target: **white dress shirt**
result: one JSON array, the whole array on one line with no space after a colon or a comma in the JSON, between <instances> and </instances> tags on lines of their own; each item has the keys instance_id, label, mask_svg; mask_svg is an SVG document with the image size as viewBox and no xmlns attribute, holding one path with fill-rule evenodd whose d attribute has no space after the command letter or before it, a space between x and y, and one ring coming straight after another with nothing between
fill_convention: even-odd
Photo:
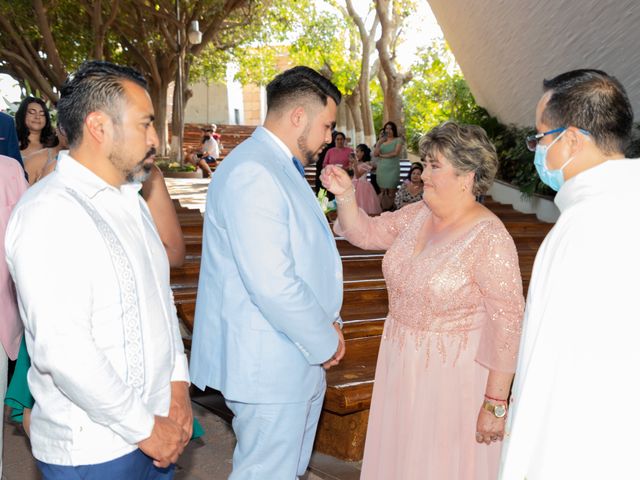
<instances>
[{"instance_id":1,"label":"white dress shirt","mask_svg":"<svg viewBox=\"0 0 640 480\"><path fill-rule=\"evenodd\" d=\"M166 253L146 204L139 194L140 184L128 184L115 189L68 155L62 152L55 172L28 190L14 210L6 234L7 261L18 291L19 308L25 327L26 341L32 364L28 374L29 387L36 401L32 415L31 442L34 456L43 462L60 465L95 464L115 459L136 449L138 442L150 436L155 415L167 416L169 410L172 381L188 381L188 370L169 282L169 267Z\"/></svg>"}]
</instances>

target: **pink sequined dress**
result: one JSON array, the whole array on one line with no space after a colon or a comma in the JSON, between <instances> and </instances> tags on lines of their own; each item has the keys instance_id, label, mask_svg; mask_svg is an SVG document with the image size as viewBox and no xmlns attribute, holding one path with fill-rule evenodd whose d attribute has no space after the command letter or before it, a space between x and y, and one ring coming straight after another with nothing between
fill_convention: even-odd
<instances>
[{"instance_id":1,"label":"pink sequined dress","mask_svg":"<svg viewBox=\"0 0 640 480\"><path fill-rule=\"evenodd\" d=\"M477 417L483 400L489 369L513 373L518 350L524 304L516 249L512 239L498 218L481 220L462 236L447 244L428 248L414 256L414 250L419 229L431 213L423 201L394 212L368 218L361 210L357 225L346 232L336 223L336 231L357 246L369 249L388 249L383 261L383 270L389 295L389 313L386 320L379 353L362 470L361 480L496 480L501 444L478 444L475 440Z\"/></svg>"}]
</instances>

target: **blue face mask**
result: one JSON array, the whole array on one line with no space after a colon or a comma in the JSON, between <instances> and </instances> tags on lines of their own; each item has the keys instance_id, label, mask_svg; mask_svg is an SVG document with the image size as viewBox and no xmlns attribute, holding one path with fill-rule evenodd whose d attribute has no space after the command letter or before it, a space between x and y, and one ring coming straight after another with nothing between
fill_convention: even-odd
<instances>
[{"instance_id":1,"label":"blue face mask","mask_svg":"<svg viewBox=\"0 0 640 480\"><path fill-rule=\"evenodd\" d=\"M536 147L534 162L537 172L542 182L547 185L555 191L558 191L564 183L563 169L575 158L573 157L569 158L561 167L560 169L552 170L548 169L546 159L548 151L554 143L558 141L566 131L565 130L555 139L548 145L542 145L538 144Z\"/></svg>"}]
</instances>

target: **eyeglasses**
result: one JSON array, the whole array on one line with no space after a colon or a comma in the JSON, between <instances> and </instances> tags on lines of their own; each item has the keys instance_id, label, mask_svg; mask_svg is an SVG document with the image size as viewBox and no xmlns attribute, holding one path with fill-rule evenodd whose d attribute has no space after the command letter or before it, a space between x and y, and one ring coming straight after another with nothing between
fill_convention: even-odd
<instances>
[{"instance_id":1,"label":"eyeglasses","mask_svg":"<svg viewBox=\"0 0 640 480\"><path fill-rule=\"evenodd\" d=\"M536 134L526 137L526 143L528 150L534 152L541 138L547 135L561 132L567 129L567 127L562 127L556 129L550 130L546 132ZM583 134L589 136L590 132L581 128L578 128L578 131Z\"/></svg>"},{"instance_id":2,"label":"eyeglasses","mask_svg":"<svg viewBox=\"0 0 640 480\"><path fill-rule=\"evenodd\" d=\"M555 129L545 132L536 134L526 137L526 144L529 151L535 151L540 139L547 135L561 132L567 129L565 127Z\"/></svg>"},{"instance_id":3,"label":"eyeglasses","mask_svg":"<svg viewBox=\"0 0 640 480\"><path fill-rule=\"evenodd\" d=\"M44 116L46 115L44 111L32 109L28 109L26 113L32 116L46 117Z\"/></svg>"}]
</instances>

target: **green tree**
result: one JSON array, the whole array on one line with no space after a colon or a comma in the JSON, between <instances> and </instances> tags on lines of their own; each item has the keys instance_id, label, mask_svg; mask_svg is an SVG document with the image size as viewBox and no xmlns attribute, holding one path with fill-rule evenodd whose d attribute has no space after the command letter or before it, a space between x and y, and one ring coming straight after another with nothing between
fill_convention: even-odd
<instances>
[{"instance_id":1,"label":"green tree","mask_svg":"<svg viewBox=\"0 0 640 480\"><path fill-rule=\"evenodd\" d=\"M28 85L53 102L57 101L59 89L70 71L75 70L82 61L91 58L110 60L134 66L147 77L156 114L156 126L160 135L162 153L166 143L167 91L169 85L175 78L181 59L184 63L182 92L177 92L174 96L182 95L183 107L191 94L188 85L191 64L209 47L222 53L243 43L252 41L259 30L261 15L270 8L271 1L245 0L180 0L180 17L176 15L176 0L14 0L0 3L0 72L9 74L24 86ZM192 20L198 20L203 35L201 44L193 45L186 41L188 28ZM224 53L219 60L215 55L204 56L211 60L202 75L219 76ZM174 124L173 135L181 133ZM177 43L178 34L183 39Z\"/></svg>"},{"instance_id":2,"label":"green tree","mask_svg":"<svg viewBox=\"0 0 640 480\"><path fill-rule=\"evenodd\" d=\"M417 142L421 136L435 126L447 120L453 120L463 123L477 123L476 114L478 107L462 74L444 40L435 40L433 44L421 53L418 60L412 67L413 78L404 88L403 93L406 133L410 149L417 152Z\"/></svg>"}]
</instances>

